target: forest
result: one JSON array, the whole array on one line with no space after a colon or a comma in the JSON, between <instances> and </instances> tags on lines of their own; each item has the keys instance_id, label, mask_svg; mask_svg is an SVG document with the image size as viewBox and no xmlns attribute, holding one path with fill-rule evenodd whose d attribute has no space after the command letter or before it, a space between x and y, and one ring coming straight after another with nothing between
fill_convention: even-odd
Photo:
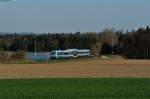
<instances>
[{"instance_id":1,"label":"forest","mask_svg":"<svg viewBox=\"0 0 150 99\"><path fill-rule=\"evenodd\" d=\"M18 51L33 52L36 50L38 52L49 52L52 50L56 50L60 49L60 50L73 48L84 49L90 49L92 53L94 56L107 55L113 54L114 55L121 55L129 59L150 59L150 30L149 26L148 26L144 28L140 28L129 32L129 31L124 32L123 30L119 31L115 31L115 29L109 28L111 29L108 28L98 33L94 32L89 32L83 33L79 32L73 33L55 33L35 34L22 34L12 33L4 34L0 34L0 51L7 51L14 52Z\"/></svg>"}]
</instances>

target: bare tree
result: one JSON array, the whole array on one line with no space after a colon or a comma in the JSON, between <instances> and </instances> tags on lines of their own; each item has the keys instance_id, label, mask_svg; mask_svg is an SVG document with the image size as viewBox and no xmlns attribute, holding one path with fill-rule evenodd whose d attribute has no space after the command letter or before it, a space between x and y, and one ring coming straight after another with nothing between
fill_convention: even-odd
<instances>
[{"instance_id":1,"label":"bare tree","mask_svg":"<svg viewBox=\"0 0 150 99\"><path fill-rule=\"evenodd\" d=\"M117 43L118 45L119 40L118 42L118 35L116 34L114 29L112 28L108 29L110 28L106 28L106 29L102 31L100 37L100 41L103 43L109 43L107 44L111 45L112 49L112 54L114 54L113 48Z\"/></svg>"}]
</instances>

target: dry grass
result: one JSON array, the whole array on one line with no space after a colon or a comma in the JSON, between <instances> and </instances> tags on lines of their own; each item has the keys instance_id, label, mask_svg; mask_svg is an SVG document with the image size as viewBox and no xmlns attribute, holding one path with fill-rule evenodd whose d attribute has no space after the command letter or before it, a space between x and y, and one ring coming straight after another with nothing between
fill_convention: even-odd
<instances>
[{"instance_id":1,"label":"dry grass","mask_svg":"<svg viewBox=\"0 0 150 99\"><path fill-rule=\"evenodd\" d=\"M48 64L0 64L0 79L4 79L25 78L53 78L57 77L74 78L86 78L84 77L93 78L114 77L126 77L146 78L150 78L150 61L148 60L108 60L90 59L92 60L75 61L62 63Z\"/></svg>"}]
</instances>

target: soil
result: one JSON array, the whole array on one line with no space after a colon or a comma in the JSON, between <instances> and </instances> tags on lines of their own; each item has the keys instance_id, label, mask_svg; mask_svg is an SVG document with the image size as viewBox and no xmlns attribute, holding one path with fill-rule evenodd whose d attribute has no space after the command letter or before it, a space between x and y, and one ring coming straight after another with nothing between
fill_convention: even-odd
<instances>
[{"instance_id":1,"label":"soil","mask_svg":"<svg viewBox=\"0 0 150 99\"><path fill-rule=\"evenodd\" d=\"M148 60L106 60L102 60L96 59L94 60L75 61L69 62L60 63L42 64L0 64L0 79L21 79L40 78L103 78L107 77L116 78L150 78L150 61Z\"/></svg>"}]
</instances>

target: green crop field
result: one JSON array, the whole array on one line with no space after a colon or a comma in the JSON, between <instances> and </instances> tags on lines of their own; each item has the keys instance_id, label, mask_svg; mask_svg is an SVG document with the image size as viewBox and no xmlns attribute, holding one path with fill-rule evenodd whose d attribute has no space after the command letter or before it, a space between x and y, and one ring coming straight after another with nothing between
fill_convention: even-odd
<instances>
[{"instance_id":1,"label":"green crop field","mask_svg":"<svg viewBox=\"0 0 150 99\"><path fill-rule=\"evenodd\" d=\"M0 99L150 99L150 79L142 78L144 79L134 78L117 78L99 78L101 79L95 78L86 78L82 79L76 78L71 79L69 78L54 78L52 79L40 79L20 80L0 80Z\"/></svg>"}]
</instances>

